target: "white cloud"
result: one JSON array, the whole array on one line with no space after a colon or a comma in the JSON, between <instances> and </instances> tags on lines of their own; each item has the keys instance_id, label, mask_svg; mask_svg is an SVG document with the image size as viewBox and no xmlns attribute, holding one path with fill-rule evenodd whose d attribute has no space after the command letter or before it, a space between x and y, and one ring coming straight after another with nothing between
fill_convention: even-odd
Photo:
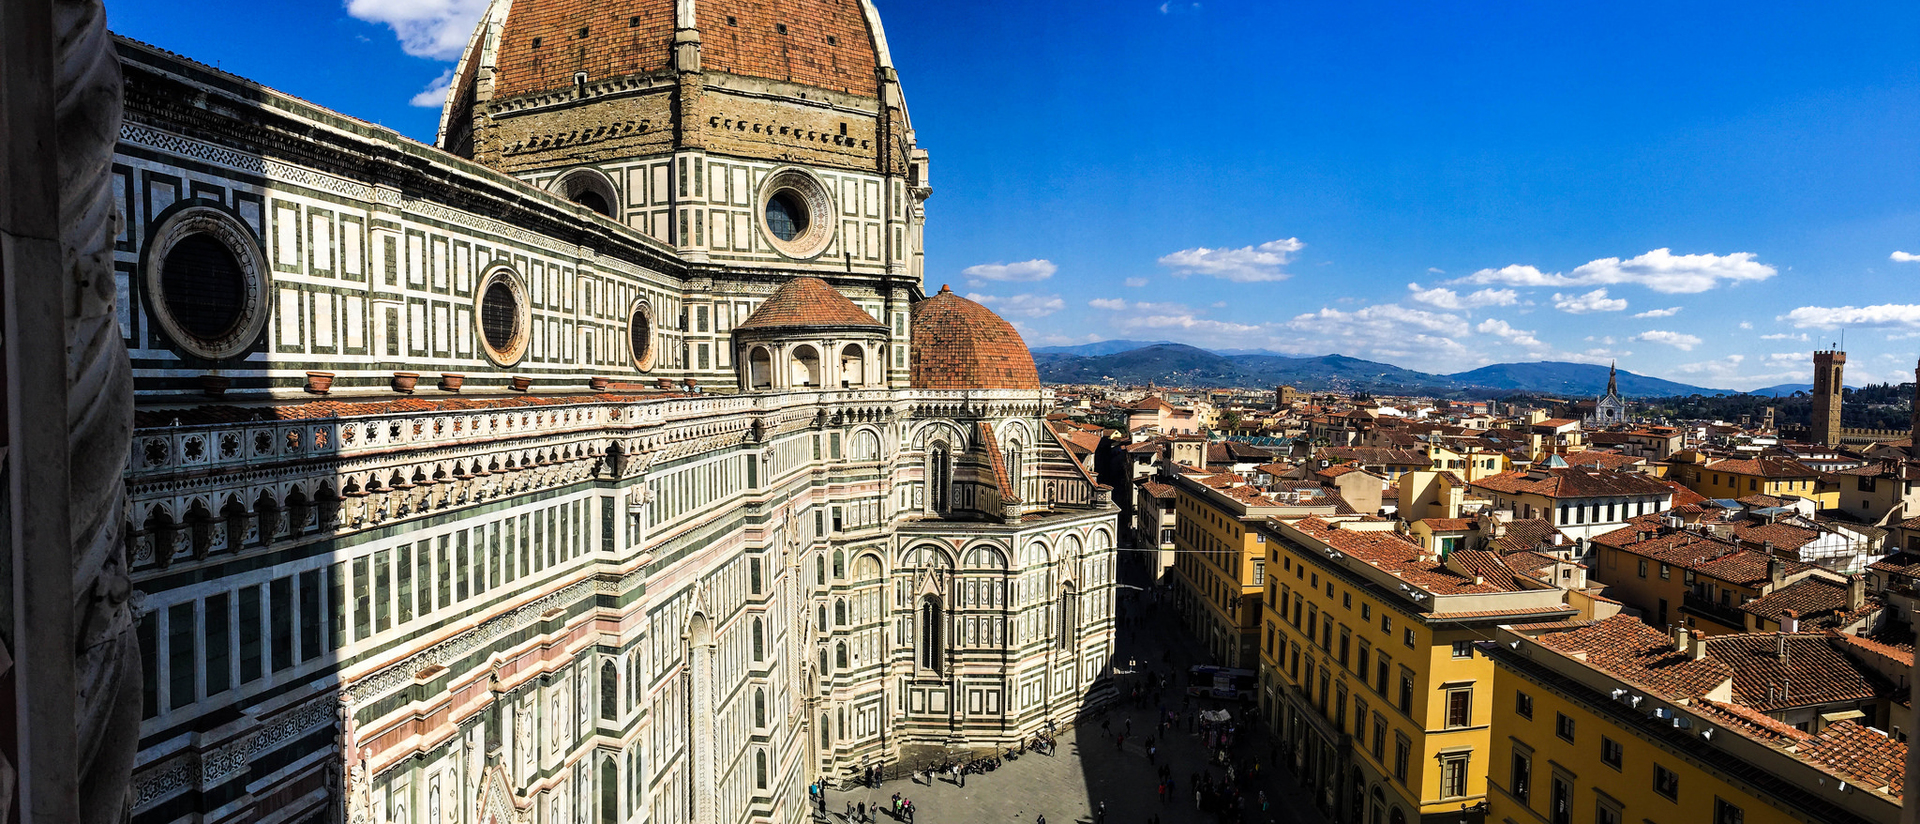
<instances>
[{"instance_id":1,"label":"white cloud","mask_svg":"<svg viewBox=\"0 0 1920 824\"><path fill-rule=\"evenodd\" d=\"M981 264L967 267L961 271L975 286L983 281L1006 282L1035 282L1044 280L1052 276L1057 270L1057 266L1044 258L1007 264Z\"/></svg>"},{"instance_id":2,"label":"white cloud","mask_svg":"<svg viewBox=\"0 0 1920 824\"><path fill-rule=\"evenodd\" d=\"M1920 261L1920 254L1915 254L1896 250L1891 253L1890 259L1897 262L1915 262Z\"/></svg>"},{"instance_id":3,"label":"white cloud","mask_svg":"<svg viewBox=\"0 0 1920 824\"><path fill-rule=\"evenodd\" d=\"M1203 275L1241 283L1285 280L1290 275L1282 269L1306 245L1296 238L1287 238L1238 249L1197 247L1178 251L1159 258L1158 263L1171 269L1176 276Z\"/></svg>"},{"instance_id":4,"label":"white cloud","mask_svg":"<svg viewBox=\"0 0 1920 824\"><path fill-rule=\"evenodd\" d=\"M1804 333L1777 333L1760 336L1762 340L1795 341L1805 342L1809 340L1809 336Z\"/></svg>"},{"instance_id":5,"label":"white cloud","mask_svg":"<svg viewBox=\"0 0 1920 824\"><path fill-rule=\"evenodd\" d=\"M1531 348L1540 348L1546 346L1537 339L1533 331L1515 329L1504 320L1494 319L1486 319L1475 327L1475 331L1500 337L1514 344Z\"/></svg>"},{"instance_id":6,"label":"white cloud","mask_svg":"<svg viewBox=\"0 0 1920 824\"><path fill-rule=\"evenodd\" d=\"M1791 322L1797 328L1814 328L1829 329L1844 326L1894 327L1920 327L1920 304L1881 304L1863 307L1846 306L1842 307L1801 307L1777 318Z\"/></svg>"},{"instance_id":7,"label":"white cloud","mask_svg":"<svg viewBox=\"0 0 1920 824\"><path fill-rule=\"evenodd\" d=\"M1428 267L1427 272L1434 274L1445 274L1445 270L1441 269L1437 267Z\"/></svg>"},{"instance_id":8,"label":"white cloud","mask_svg":"<svg viewBox=\"0 0 1920 824\"><path fill-rule=\"evenodd\" d=\"M425 89L414 96L410 101L410 105L417 107L439 109L443 107L454 71L450 68L444 72Z\"/></svg>"},{"instance_id":9,"label":"white cloud","mask_svg":"<svg viewBox=\"0 0 1920 824\"><path fill-rule=\"evenodd\" d=\"M1696 346L1702 343L1702 339L1694 335L1658 330L1650 330L1634 336L1630 340L1669 345L1684 351L1690 351Z\"/></svg>"},{"instance_id":10,"label":"white cloud","mask_svg":"<svg viewBox=\"0 0 1920 824\"><path fill-rule=\"evenodd\" d=\"M1149 279L1142 277L1131 277L1124 280L1124 286L1131 288L1140 288L1148 285Z\"/></svg>"},{"instance_id":11,"label":"white cloud","mask_svg":"<svg viewBox=\"0 0 1920 824\"><path fill-rule=\"evenodd\" d=\"M1444 309L1457 310L1491 306L1508 306L1518 303L1518 293L1511 289L1482 289L1465 296L1453 290L1439 287L1424 290L1418 283L1409 283L1407 287L1411 293L1411 300Z\"/></svg>"},{"instance_id":12,"label":"white cloud","mask_svg":"<svg viewBox=\"0 0 1920 824\"><path fill-rule=\"evenodd\" d=\"M1663 318L1674 316L1682 311L1682 307L1669 307L1671 308L1649 310L1630 316L1633 318L1640 319Z\"/></svg>"},{"instance_id":13,"label":"white cloud","mask_svg":"<svg viewBox=\"0 0 1920 824\"><path fill-rule=\"evenodd\" d=\"M1089 305L1094 308L1117 311L1125 310L1129 304L1123 299L1096 298L1089 301Z\"/></svg>"},{"instance_id":14,"label":"white cloud","mask_svg":"<svg viewBox=\"0 0 1920 824\"><path fill-rule=\"evenodd\" d=\"M1529 265L1511 265L1498 269L1483 269L1454 282L1529 287L1557 287L1626 284L1637 284L1658 292L1673 294L1705 292L1725 281L1732 283L1764 280L1778 273L1774 267L1756 262L1753 253L1674 255L1665 247L1630 259L1604 258L1588 262L1567 273L1548 273Z\"/></svg>"},{"instance_id":15,"label":"white cloud","mask_svg":"<svg viewBox=\"0 0 1920 824\"><path fill-rule=\"evenodd\" d=\"M1749 330L1753 329L1752 323L1747 321L1743 321L1738 324L1738 328L1744 330Z\"/></svg>"},{"instance_id":16,"label":"white cloud","mask_svg":"<svg viewBox=\"0 0 1920 824\"><path fill-rule=\"evenodd\" d=\"M1553 298L1555 308L1561 311L1573 314L1620 311L1627 308L1628 302L1623 299L1609 299L1605 288L1578 295L1554 293Z\"/></svg>"},{"instance_id":17,"label":"white cloud","mask_svg":"<svg viewBox=\"0 0 1920 824\"><path fill-rule=\"evenodd\" d=\"M1066 308L1064 300L1056 295L1018 294L1004 297L986 294L967 294L968 298L995 310L1000 315L1027 318L1042 318Z\"/></svg>"},{"instance_id":18,"label":"white cloud","mask_svg":"<svg viewBox=\"0 0 1920 824\"><path fill-rule=\"evenodd\" d=\"M456 60L473 33L479 19L489 4L489 0L347 0L347 11L351 16L367 22L387 25L395 31L405 52L410 55L440 60Z\"/></svg>"}]
</instances>

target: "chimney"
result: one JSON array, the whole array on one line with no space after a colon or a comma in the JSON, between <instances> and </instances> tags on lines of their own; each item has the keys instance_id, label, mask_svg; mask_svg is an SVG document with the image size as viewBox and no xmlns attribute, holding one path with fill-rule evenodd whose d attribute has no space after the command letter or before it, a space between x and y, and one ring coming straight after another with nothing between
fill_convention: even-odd
<instances>
[{"instance_id":1,"label":"chimney","mask_svg":"<svg viewBox=\"0 0 1920 824\"><path fill-rule=\"evenodd\" d=\"M1768 571L1770 590L1777 589L1785 584L1785 568L1781 560L1777 557L1769 555L1768 562Z\"/></svg>"},{"instance_id":2,"label":"chimney","mask_svg":"<svg viewBox=\"0 0 1920 824\"><path fill-rule=\"evenodd\" d=\"M1696 661L1703 660L1706 656L1707 650L1707 646L1704 635L1696 635L1691 642L1689 653L1690 659Z\"/></svg>"},{"instance_id":3,"label":"chimney","mask_svg":"<svg viewBox=\"0 0 1920 824\"><path fill-rule=\"evenodd\" d=\"M1849 612L1859 610L1864 605L1865 593L1865 578L1861 575L1854 575L1849 577L1847 595L1847 608Z\"/></svg>"},{"instance_id":4,"label":"chimney","mask_svg":"<svg viewBox=\"0 0 1920 824\"><path fill-rule=\"evenodd\" d=\"M1796 610L1789 609L1784 612L1780 620L1781 634L1777 636L1777 657L1784 659L1786 655L1786 634L1798 632L1799 628L1799 617Z\"/></svg>"},{"instance_id":5,"label":"chimney","mask_svg":"<svg viewBox=\"0 0 1920 824\"><path fill-rule=\"evenodd\" d=\"M1672 630L1672 636L1675 650L1681 652L1686 652L1689 648L1689 631L1682 625L1675 625Z\"/></svg>"}]
</instances>

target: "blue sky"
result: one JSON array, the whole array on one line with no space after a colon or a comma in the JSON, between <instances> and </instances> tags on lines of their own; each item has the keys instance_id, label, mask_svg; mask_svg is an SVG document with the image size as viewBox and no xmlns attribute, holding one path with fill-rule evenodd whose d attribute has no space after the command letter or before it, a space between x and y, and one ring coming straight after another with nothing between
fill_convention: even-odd
<instances>
[{"instance_id":1,"label":"blue sky","mask_svg":"<svg viewBox=\"0 0 1920 824\"><path fill-rule=\"evenodd\" d=\"M933 157L927 238L929 288L948 283L1003 312L1035 346L1113 338L1177 340L1207 347L1346 354L1442 373L1502 361L1619 359L1623 368L1695 384L1740 389L1809 379L1811 350L1846 335L1850 383L1911 380L1920 338L1920 3L1808 3L1228 2L878 2L921 144ZM485 0L200 0L185 14L176 2L107 0L113 29L430 142L439 109L431 91L451 66Z\"/></svg>"}]
</instances>

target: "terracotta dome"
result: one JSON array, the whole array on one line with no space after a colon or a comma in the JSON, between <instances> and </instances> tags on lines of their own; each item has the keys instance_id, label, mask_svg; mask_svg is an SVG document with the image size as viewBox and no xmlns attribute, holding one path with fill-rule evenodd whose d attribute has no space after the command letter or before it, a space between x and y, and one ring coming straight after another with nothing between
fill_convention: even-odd
<instances>
[{"instance_id":1,"label":"terracotta dome","mask_svg":"<svg viewBox=\"0 0 1920 824\"><path fill-rule=\"evenodd\" d=\"M944 285L939 293L912 306L912 387L930 389L1002 389L1035 390L1040 388L1036 367L1027 346L1012 325L982 305L957 295Z\"/></svg>"},{"instance_id":2,"label":"terracotta dome","mask_svg":"<svg viewBox=\"0 0 1920 824\"><path fill-rule=\"evenodd\" d=\"M785 329L836 328L886 329L885 325L854 304L822 279L813 277L799 277L782 284L746 321L735 327L737 331L767 331Z\"/></svg>"}]
</instances>

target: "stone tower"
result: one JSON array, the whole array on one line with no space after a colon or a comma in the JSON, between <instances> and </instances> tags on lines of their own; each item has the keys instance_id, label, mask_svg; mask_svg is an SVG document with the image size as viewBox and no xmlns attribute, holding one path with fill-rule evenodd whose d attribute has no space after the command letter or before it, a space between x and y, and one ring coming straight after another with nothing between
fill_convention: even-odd
<instances>
[{"instance_id":1,"label":"stone tower","mask_svg":"<svg viewBox=\"0 0 1920 824\"><path fill-rule=\"evenodd\" d=\"M1841 416L1843 383L1843 373L1846 356L1845 352L1836 350L1823 350L1814 352L1815 362L1811 427L1810 437L1816 444L1836 446L1840 443Z\"/></svg>"},{"instance_id":2,"label":"stone tower","mask_svg":"<svg viewBox=\"0 0 1920 824\"><path fill-rule=\"evenodd\" d=\"M1915 383L1910 422L1910 437L1912 442L1909 448L1909 454L1913 459L1920 460L1920 365L1917 365L1915 372Z\"/></svg>"}]
</instances>

